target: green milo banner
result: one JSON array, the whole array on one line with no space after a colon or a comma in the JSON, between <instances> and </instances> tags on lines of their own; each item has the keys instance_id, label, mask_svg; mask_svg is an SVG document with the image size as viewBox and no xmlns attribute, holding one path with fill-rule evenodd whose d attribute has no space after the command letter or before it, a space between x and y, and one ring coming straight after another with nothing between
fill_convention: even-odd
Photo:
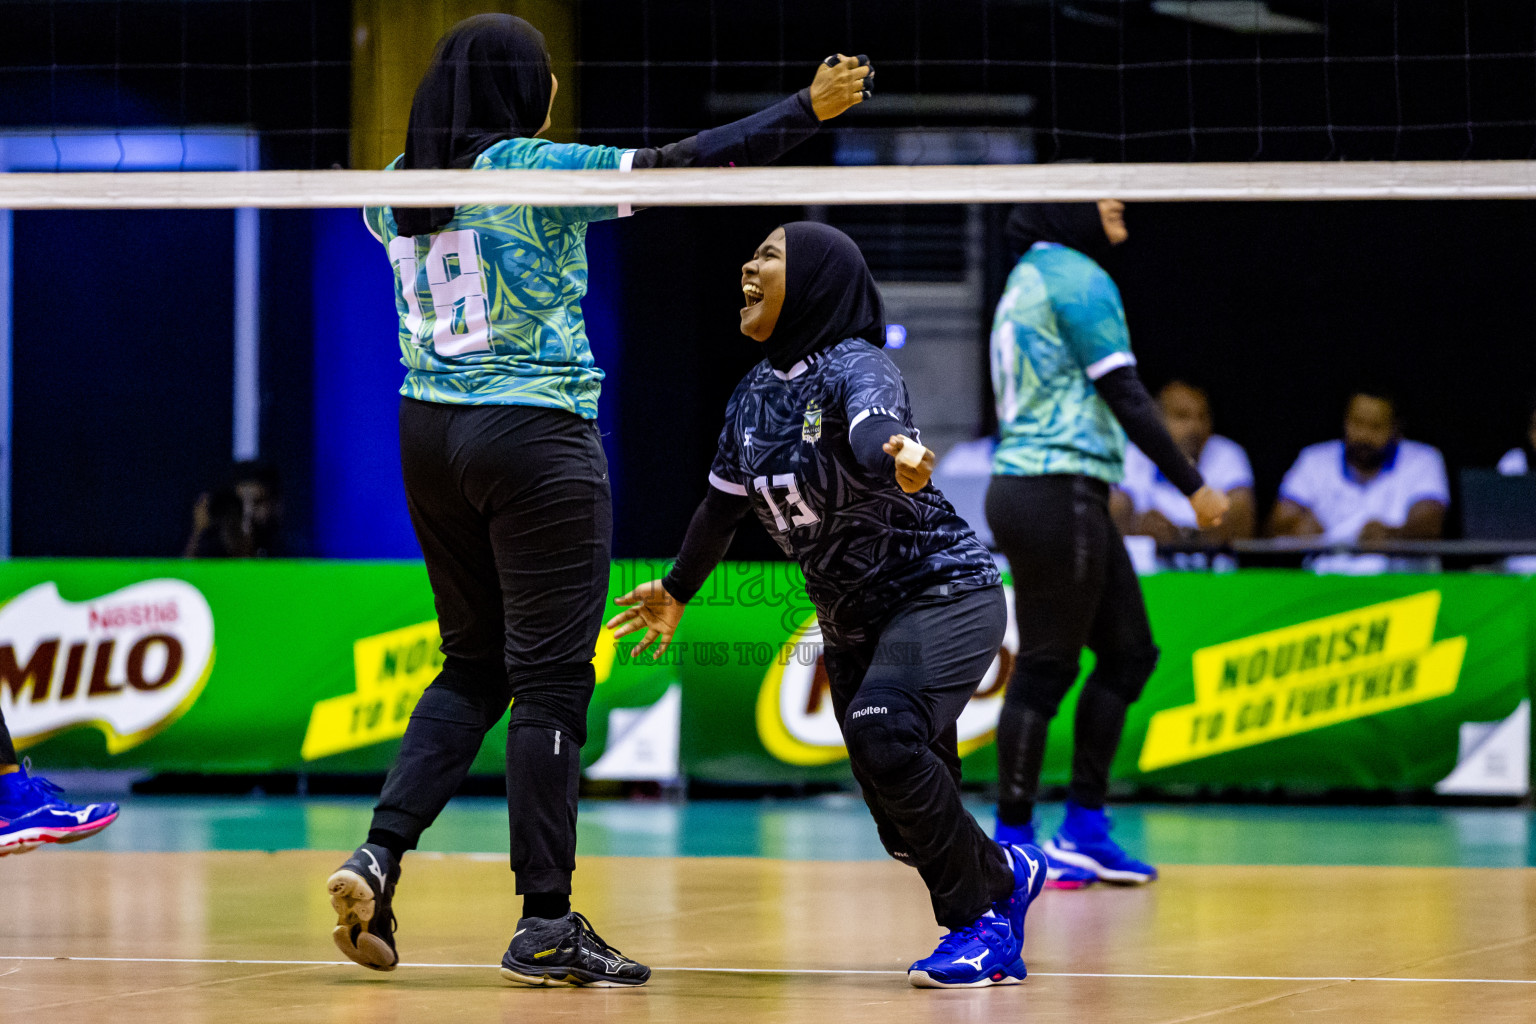
<instances>
[{"instance_id":1,"label":"green milo banner","mask_svg":"<svg viewBox=\"0 0 1536 1024\"><path fill-rule=\"evenodd\" d=\"M161 772L381 772L389 765L416 701L441 664L430 592L420 563L19 560L0 565L0 707L19 748L50 769L92 767ZM1120 779L1163 790L1383 788L1518 796L1528 791L1529 711L1536 582L1520 577L1475 574L1320 577L1305 572L1245 571L1227 574L1162 574L1142 580L1162 657L1141 701L1132 708L1114 773ZM722 565L689 609L666 657L637 656L604 631L594 663L598 681L583 759L591 777L765 783L850 779L820 658L820 637L796 567L780 563ZM1017 644L1011 631L958 725L967 778L995 778L994 732ZM1054 725L1045 780L1065 783L1070 768L1072 696ZM614 564L611 597L659 574L665 564L627 561ZM503 730L494 729L475 764L476 772L500 773ZM922 661L921 645L881 656Z\"/></svg>"}]
</instances>

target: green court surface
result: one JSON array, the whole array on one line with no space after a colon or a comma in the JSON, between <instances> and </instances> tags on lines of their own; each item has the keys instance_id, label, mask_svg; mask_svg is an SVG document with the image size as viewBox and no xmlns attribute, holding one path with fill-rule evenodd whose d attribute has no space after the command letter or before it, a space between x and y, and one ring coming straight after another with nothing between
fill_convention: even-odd
<instances>
[{"instance_id":1,"label":"green court surface","mask_svg":"<svg viewBox=\"0 0 1536 1024\"><path fill-rule=\"evenodd\" d=\"M1521 808L1449 807L1386 807L1134 804L1115 807L1116 835L1125 846L1160 864L1536 867L1531 811ZM753 856L792 860L872 860L885 858L862 802L849 794L799 799L669 801L583 800L579 822L579 852L595 856ZM348 849L365 837L373 801L360 798L130 796L122 799L121 819L99 836L74 848L117 851ZM502 855L508 845L505 803L493 797L458 797L422 839L421 851ZM1060 805L1042 805L1037 821L1052 830L1061 817ZM970 809L990 829L991 806L972 799ZM78 788L68 795L75 800L89 799L90 793Z\"/></svg>"}]
</instances>

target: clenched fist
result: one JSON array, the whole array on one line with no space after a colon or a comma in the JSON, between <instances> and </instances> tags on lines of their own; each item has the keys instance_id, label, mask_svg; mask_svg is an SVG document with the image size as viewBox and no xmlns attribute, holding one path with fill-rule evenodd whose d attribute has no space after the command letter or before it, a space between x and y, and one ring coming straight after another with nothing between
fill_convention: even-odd
<instances>
[{"instance_id":1,"label":"clenched fist","mask_svg":"<svg viewBox=\"0 0 1536 1024\"><path fill-rule=\"evenodd\" d=\"M839 54L828 59L818 68L810 90L810 97L815 117L824 121L839 115L851 107L871 97L874 72L866 56L851 57Z\"/></svg>"}]
</instances>

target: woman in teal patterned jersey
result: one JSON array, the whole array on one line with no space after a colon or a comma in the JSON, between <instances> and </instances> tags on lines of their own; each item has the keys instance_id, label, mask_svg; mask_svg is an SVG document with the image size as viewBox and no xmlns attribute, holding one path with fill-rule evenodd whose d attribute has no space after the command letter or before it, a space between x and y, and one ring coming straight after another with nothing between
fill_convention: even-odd
<instances>
[{"instance_id":1,"label":"woman in teal patterned jersey","mask_svg":"<svg viewBox=\"0 0 1536 1024\"><path fill-rule=\"evenodd\" d=\"M1106 200L1095 203L1025 205L1013 211L1007 230L1017 261L996 311L991 344L992 372L1001 434L986 500L986 518L1012 569L1019 647L998 727L999 789L997 840L1034 843L1033 813L1050 721L1078 675L1082 648L1093 650L1097 662L1076 703L1071 784L1065 824L1045 847L1052 884L1073 889L1098 880L1127 884L1152 881L1156 869L1129 856L1110 837L1105 797L1128 706L1138 698L1158 659L1138 581L1108 509L1109 486L1121 480L1127 435L1191 501L1201 527L1219 524L1229 504L1224 494L1208 486L1169 435L1157 407L1137 376L1119 291L1095 258L1127 238L1122 203Z\"/></svg>"},{"instance_id":2,"label":"woman in teal patterned jersey","mask_svg":"<svg viewBox=\"0 0 1536 1024\"><path fill-rule=\"evenodd\" d=\"M602 371L594 365L579 304L586 288L585 225L631 212L623 207L470 206L455 208L370 208L364 217L389 254L395 273L400 348L407 371L400 411L401 454L408 505L432 586L442 640L443 668L417 704L377 807L367 840L327 882L338 920L332 936L343 953L364 966L391 971L397 964L391 903L401 860L461 784L485 735L512 703L506 762L512 868L525 905L501 967L504 978L522 984L639 985L651 972L608 946L570 905L580 755L594 680L592 664L609 577L611 506L606 465L595 422ZM441 40L413 102L405 151L392 168L626 170L663 167L764 164L815 133L820 122L869 97L866 58L828 58L808 88L741 121L656 149L627 150L542 141L557 88L543 38L530 24L509 15L481 15L458 24Z\"/></svg>"}]
</instances>

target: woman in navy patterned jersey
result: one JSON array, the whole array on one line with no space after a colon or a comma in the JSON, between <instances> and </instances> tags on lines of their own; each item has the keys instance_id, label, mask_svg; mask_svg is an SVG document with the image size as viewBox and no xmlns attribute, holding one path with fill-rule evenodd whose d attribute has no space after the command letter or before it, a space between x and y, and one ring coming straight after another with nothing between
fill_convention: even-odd
<instances>
[{"instance_id":1,"label":"woman in navy patterned jersey","mask_svg":"<svg viewBox=\"0 0 1536 1024\"><path fill-rule=\"evenodd\" d=\"M803 570L823 633L832 700L854 771L887 851L918 870L929 889L936 921L950 930L933 954L911 965L908 979L922 988L1016 983L1026 973L1021 955L1025 909L1044 884L1044 856L1036 848L995 845L961 804L956 721L1001 646L1007 613L998 573L988 551L929 480L934 457L919 445L902 376L882 350L885 328L881 297L856 245L843 233L822 224L799 221L773 231L742 270L741 332L762 344L766 358L742 379L730 400L706 497L693 517L676 563L665 579L646 583L618 600L628 607L608 623L619 636L646 629L638 649L666 650L685 608L725 553L737 525L750 510ZM889 657L891 651L916 652L917 657Z\"/></svg>"}]
</instances>

